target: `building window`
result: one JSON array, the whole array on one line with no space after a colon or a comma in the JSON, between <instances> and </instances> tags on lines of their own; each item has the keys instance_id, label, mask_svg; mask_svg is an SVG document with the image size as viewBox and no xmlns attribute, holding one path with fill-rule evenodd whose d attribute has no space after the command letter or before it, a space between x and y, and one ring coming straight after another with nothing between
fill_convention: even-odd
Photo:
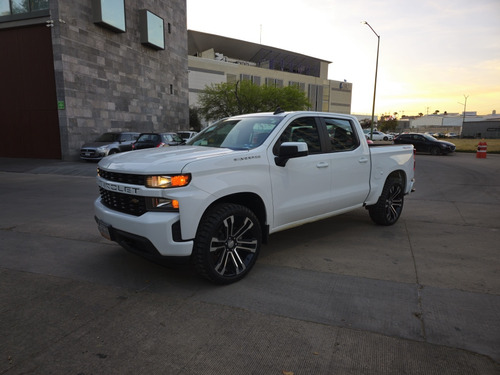
<instances>
[{"instance_id":1,"label":"building window","mask_svg":"<svg viewBox=\"0 0 500 375\"><path fill-rule=\"evenodd\" d=\"M147 10L140 10L140 25L141 43L152 48L157 49L165 49L164 32L164 20L151 12Z\"/></svg>"},{"instance_id":2,"label":"building window","mask_svg":"<svg viewBox=\"0 0 500 375\"><path fill-rule=\"evenodd\" d=\"M290 86L294 86L296 87L303 92L305 92L305 83L301 82L293 81L289 81L288 84Z\"/></svg>"},{"instance_id":3,"label":"building window","mask_svg":"<svg viewBox=\"0 0 500 375\"><path fill-rule=\"evenodd\" d=\"M279 88L283 88L283 86L284 84L282 79L268 78L265 79L265 83L267 86L271 86Z\"/></svg>"},{"instance_id":4,"label":"building window","mask_svg":"<svg viewBox=\"0 0 500 375\"><path fill-rule=\"evenodd\" d=\"M48 15L49 5L47 0L0 0L0 17L18 16L12 19L29 18L35 16ZM41 10L43 14L39 14ZM19 17L20 14L23 17Z\"/></svg>"},{"instance_id":5,"label":"building window","mask_svg":"<svg viewBox=\"0 0 500 375\"><path fill-rule=\"evenodd\" d=\"M125 7L124 0L92 0L92 7L94 22L95 23L110 29L116 32L126 32L126 26Z\"/></svg>"},{"instance_id":6,"label":"building window","mask_svg":"<svg viewBox=\"0 0 500 375\"><path fill-rule=\"evenodd\" d=\"M254 84L260 86L261 82L261 78L260 76L256 76L245 74L240 74L240 80L243 81L250 81Z\"/></svg>"}]
</instances>

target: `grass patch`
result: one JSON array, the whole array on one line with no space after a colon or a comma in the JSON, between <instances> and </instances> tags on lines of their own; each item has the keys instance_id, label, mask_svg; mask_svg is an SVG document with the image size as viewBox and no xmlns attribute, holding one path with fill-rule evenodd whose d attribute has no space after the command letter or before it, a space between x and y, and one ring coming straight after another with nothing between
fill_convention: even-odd
<instances>
[{"instance_id":1,"label":"grass patch","mask_svg":"<svg viewBox=\"0 0 500 375\"><path fill-rule=\"evenodd\" d=\"M477 152L477 145L480 140L478 139L450 139L449 142L456 144L456 152ZM500 154L500 139L484 139L487 143L487 152L491 153ZM448 139L443 139L446 140Z\"/></svg>"}]
</instances>

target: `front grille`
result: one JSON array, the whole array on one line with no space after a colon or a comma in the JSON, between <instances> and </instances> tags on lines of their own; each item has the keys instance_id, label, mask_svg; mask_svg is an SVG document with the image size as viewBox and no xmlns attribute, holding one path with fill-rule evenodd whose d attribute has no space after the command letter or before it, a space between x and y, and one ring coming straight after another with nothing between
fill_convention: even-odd
<instances>
[{"instance_id":1,"label":"front grille","mask_svg":"<svg viewBox=\"0 0 500 375\"><path fill-rule=\"evenodd\" d=\"M95 157L96 155L97 154L95 149L81 149L80 156L85 157Z\"/></svg>"},{"instance_id":2,"label":"front grille","mask_svg":"<svg viewBox=\"0 0 500 375\"><path fill-rule=\"evenodd\" d=\"M128 214L136 216L139 216L143 214L147 211L145 197L125 194L106 190L107 189L100 188L101 201L103 205L111 209Z\"/></svg>"},{"instance_id":3,"label":"front grille","mask_svg":"<svg viewBox=\"0 0 500 375\"><path fill-rule=\"evenodd\" d=\"M145 186L145 175L140 175L121 173L109 172L99 168L98 171L98 175L106 180L123 183L134 185L140 185Z\"/></svg>"}]
</instances>

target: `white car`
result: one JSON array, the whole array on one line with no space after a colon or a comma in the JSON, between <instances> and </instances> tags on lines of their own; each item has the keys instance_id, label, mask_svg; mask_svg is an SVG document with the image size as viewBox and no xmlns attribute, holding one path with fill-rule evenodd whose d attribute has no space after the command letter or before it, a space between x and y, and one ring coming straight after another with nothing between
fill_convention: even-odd
<instances>
[{"instance_id":1,"label":"white car","mask_svg":"<svg viewBox=\"0 0 500 375\"><path fill-rule=\"evenodd\" d=\"M190 139L196 135L198 133L194 131L178 131L177 133L182 139L186 141Z\"/></svg>"},{"instance_id":2,"label":"white car","mask_svg":"<svg viewBox=\"0 0 500 375\"><path fill-rule=\"evenodd\" d=\"M391 141L394 139L393 135L384 133L379 131L373 131L373 138L371 138L371 132L369 131L365 133L367 137L367 139L371 139L375 141Z\"/></svg>"}]
</instances>

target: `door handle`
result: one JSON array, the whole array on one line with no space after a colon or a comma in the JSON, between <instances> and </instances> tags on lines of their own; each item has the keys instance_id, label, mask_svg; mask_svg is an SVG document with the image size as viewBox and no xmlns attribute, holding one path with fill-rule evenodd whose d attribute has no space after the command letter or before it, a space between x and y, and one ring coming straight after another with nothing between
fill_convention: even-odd
<instances>
[{"instance_id":1,"label":"door handle","mask_svg":"<svg viewBox=\"0 0 500 375\"><path fill-rule=\"evenodd\" d=\"M363 157L358 160L360 164L361 163L366 163L368 162L368 158Z\"/></svg>"},{"instance_id":2,"label":"door handle","mask_svg":"<svg viewBox=\"0 0 500 375\"><path fill-rule=\"evenodd\" d=\"M315 166L318 168L325 168L329 166L330 165L326 162L320 162Z\"/></svg>"}]
</instances>

